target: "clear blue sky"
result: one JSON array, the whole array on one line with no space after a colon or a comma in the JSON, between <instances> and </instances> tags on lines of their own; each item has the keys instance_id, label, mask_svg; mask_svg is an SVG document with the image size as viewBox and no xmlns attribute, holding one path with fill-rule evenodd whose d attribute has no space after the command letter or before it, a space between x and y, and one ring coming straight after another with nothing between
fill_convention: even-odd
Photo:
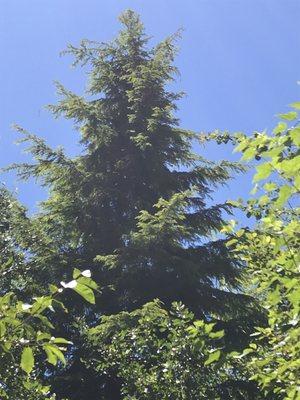
<instances>
[{"instance_id":1,"label":"clear blue sky","mask_svg":"<svg viewBox=\"0 0 300 400\"><path fill-rule=\"evenodd\" d=\"M300 79L300 36L299 32L300 10L300 0L0 0L0 48L2 59L0 66L1 109L0 128L0 166L30 158L22 153L22 147L13 145L16 136L10 128L12 123L18 123L27 129L44 137L52 146L63 145L69 154L76 154L79 150L74 143L78 137L71 124L62 120L54 120L42 106L57 101L53 81L58 79L67 87L79 93L83 91L85 78L84 72L70 68L71 59L59 57L59 53L68 43L77 44L83 38L102 41L109 40L117 34L119 27L117 17L123 10L130 8L140 13L148 32L158 41L181 27L185 28L176 63L182 73L176 86L188 94L180 103L179 115L183 127L200 131L217 129L240 130L248 132L270 128L276 123L275 115L286 110L287 104L300 99L300 86L296 84ZM0 177L11 188L18 187L20 200L33 209L37 200L41 200L46 195L32 183L20 185L12 174ZM216 198L247 196L250 185L243 176L231 184L229 190L219 192ZM211 145L205 150L199 150L212 159L232 158L231 149Z\"/></svg>"}]
</instances>

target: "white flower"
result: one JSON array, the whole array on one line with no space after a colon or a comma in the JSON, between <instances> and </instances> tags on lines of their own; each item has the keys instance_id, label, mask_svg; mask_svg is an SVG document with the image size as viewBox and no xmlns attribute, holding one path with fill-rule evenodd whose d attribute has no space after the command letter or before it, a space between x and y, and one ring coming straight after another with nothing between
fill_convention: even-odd
<instances>
[{"instance_id":1,"label":"white flower","mask_svg":"<svg viewBox=\"0 0 300 400\"><path fill-rule=\"evenodd\" d=\"M23 305L22 303L22 308L23 310L27 310L33 307L32 306L32 305L24 303Z\"/></svg>"},{"instance_id":2,"label":"white flower","mask_svg":"<svg viewBox=\"0 0 300 400\"><path fill-rule=\"evenodd\" d=\"M72 289L76 287L77 285L77 281L75 280L73 280L67 283L62 281L60 282L61 286L65 287L63 288L68 288Z\"/></svg>"},{"instance_id":3,"label":"white flower","mask_svg":"<svg viewBox=\"0 0 300 400\"><path fill-rule=\"evenodd\" d=\"M22 338L20 339L20 343L25 344L29 343L29 340Z\"/></svg>"},{"instance_id":4,"label":"white flower","mask_svg":"<svg viewBox=\"0 0 300 400\"><path fill-rule=\"evenodd\" d=\"M91 271L88 269L81 272L81 274L82 276L90 278L91 276Z\"/></svg>"}]
</instances>

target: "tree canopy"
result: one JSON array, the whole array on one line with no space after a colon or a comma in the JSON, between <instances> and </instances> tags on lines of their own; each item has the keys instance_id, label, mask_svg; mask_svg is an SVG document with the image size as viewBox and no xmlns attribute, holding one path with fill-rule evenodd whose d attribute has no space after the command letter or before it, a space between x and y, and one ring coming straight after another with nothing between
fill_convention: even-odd
<instances>
[{"instance_id":1,"label":"tree canopy","mask_svg":"<svg viewBox=\"0 0 300 400\"><path fill-rule=\"evenodd\" d=\"M242 164L224 160L213 162L192 151L195 140L202 140L199 134L182 128L176 116L177 102L183 94L170 90L178 72L174 64L179 32L153 47L137 14L129 10L121 15L122 31L109 44L83 40L78 47L69 45L65 53L74 57L74 66L81 65L88 73L87 89L83 95L76 95L57 82L59 102L48 107L54 116L71 119L80 135L81 152L73 158L66 155L62 148L53 149L41 138L20 127L21 141L27 143L34 162L11 165L22 179L35 178L48 189L49 195L36 215L28 216L24 207L4 188L0 191L0 253L1 271L0 294L0 358L9 368L5 372L1 366L0 393L4 399L67 399L71 400L198 399L299 399L299 262L298 211L294 205L299 189L299 129L296 122L299 103L293 105L295 110L280 116L285 122L280 122L272 134L256 133L252 136L216 132L209 137L221 142L234 142L243 153ZM255 190L263 190L262 196L252 198L245 204L224 199L222 204L213 203L213 191L219 186L227 184L232 175L244 171L243 162L256 158ZM258 226L237 230L225 221L236 206L258 220ZM260 189L257 183L268 178Z\"/></svg>"}]
</instances>

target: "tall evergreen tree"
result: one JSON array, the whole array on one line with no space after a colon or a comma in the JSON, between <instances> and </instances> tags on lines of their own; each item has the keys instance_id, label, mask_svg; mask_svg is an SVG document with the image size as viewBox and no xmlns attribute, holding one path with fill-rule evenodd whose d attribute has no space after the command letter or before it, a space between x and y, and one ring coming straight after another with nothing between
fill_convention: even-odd
<instances>
[{"instance_id":1,"label":"tall evergreen tree","mask_svg":"<svg viewBox=\"0 0 300 400\"><path fill-rule=\"evenodd\" d=\"M58 104L50 107L54 115L74 120L81 135L82 154L74 158L67 157L61 149L54 150L48 147L43 140L20 129L25 140L31 143L30 150L36 163L16 166L22 179L33 175L50 189L49 199L42 203L41 212L31 221L40 241L31 245L30 272L41 289L50 283L69 276L74 267L91 269L95 280L101 288L94 307L86 307L79 297L71 297L69 318L61 318L61 330L72 332L74 345L69 353L69 367L56 376L50 374L59 399L120 399L119 379L87 369L82 361L84 354L82 332L88 327L101 322L101 316L139 308L156 297L169 306L174 301L181 301L199 317L218 319L230 329L238 330L250 300L240 293L238 281L241 271L240 263L231 259L222 240L212 238L222 225L222 211L229 211L225 204L208 205L213 186L224 184L239 167L229 162L212 163L191 151L195 134L179 127L179 121L175 116L176 102L182 95L168 89L178 70L173 66L177 35L171 36L153 48L149 48L149 40L137 15L129 10L119 18L124 27L115 40L107 44L83 41L79 48L69 46L67 52L75 56L75 64L81 63L89 67L89 85L85 96L79 96L57 84L61 99Z\"/></svg>"},{"instance_id":2,"label":"tall evergreen tree","mask_svg":"<svg viewBox=\"0 0 300 400\"><path fill-rule=\"evenodd\" d=\"M35 239L32 235L30 219L26 215L26 209L22 207L13 195L4 185L0 189L0 271L1 275L0 286L0 296L12 291L21 298L26 296L24 288L30 284L25 275L27 260L26 250L30 247Z\"/></svg>"}]
</instances>

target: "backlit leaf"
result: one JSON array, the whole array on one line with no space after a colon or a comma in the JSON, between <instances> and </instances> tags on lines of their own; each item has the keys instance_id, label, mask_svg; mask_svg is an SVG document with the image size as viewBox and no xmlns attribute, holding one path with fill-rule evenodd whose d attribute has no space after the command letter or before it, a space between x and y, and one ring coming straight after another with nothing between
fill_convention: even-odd
<instances>
[{"instance_id":1,"label":"backlit leaf","mask_svg":"<svg viewBox=\"0 0 300 400\"><path fill-rule=\"evenodd\" d=\"M90 303L95 304L95 298L93 290L87 286L80 283L78 283L74 290L87 301Z\"/></svg>"},{"instance_id":2,"label":"backlit leaf","mask_svg":"<svg viewBox=\"0 0 300 400\"><path fill-rule=\"evenodd\" d=\"M212 352L209 356L207 360L206 360L204 364L205 366L210 365L210 364L219 360L221 353L221 351L219 350L215 350L217 351Z\"/></svg>"},{"instance_id":3,"label":"backlit leaf","mask_svg":"<svg viewBox=\"0 0 300 400\"><path fill-rule=\"evenodd\" d=\"M32 371L34 364L34 357L33 353L32 348L28 347L25 347L22 352L20 365L23 370L24 371L28 374Z\"/></svg>"}]
</instances>

